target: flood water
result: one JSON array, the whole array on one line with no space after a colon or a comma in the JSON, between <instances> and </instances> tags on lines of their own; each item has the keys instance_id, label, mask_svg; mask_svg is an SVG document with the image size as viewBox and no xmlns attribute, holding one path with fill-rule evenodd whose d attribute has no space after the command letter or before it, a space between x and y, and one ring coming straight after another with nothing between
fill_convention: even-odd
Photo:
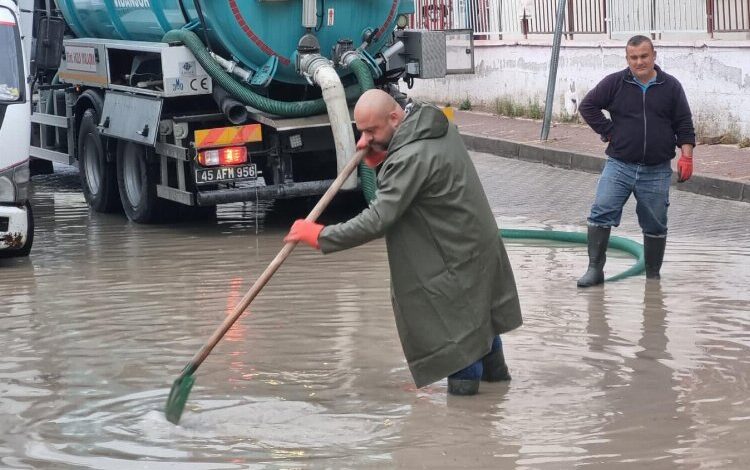
<instances>
[{"instance_id":1,"label":"flood water","mask_svg":"<svg viewBox=\"0 0 750 470\"><path fill-rule=\"evenodd\" d=\"M59 166L57 175L35 177L36 241L29 260L0 260L0 468L68 469L423 468L748 468L750 464L750 228L750 205L673 191L670 234L661 282L648 282L641 276L581 291L574 284L587 265L584 246L506 240L524 311L525 326L502 337L513 380L509 383L482 384L476 397L447 397L445 380L418 390L413 385L397 338L389 298L389 277L383 241L326 257L301 245L199 369L180 426L171 425L162 414L171 383L277 253L293 215L267 218L251 204L222 206L215 222L149 226L131 224L122 215L90 214L79 191L76 171ZM473 155L499 222L502 227L583 231L597 176L477 154ZM616 234L640 240L632 202ZM610 275L625 269L633 262L627 255L612 253L606 269Z\"/></svg>"}]
</instances>

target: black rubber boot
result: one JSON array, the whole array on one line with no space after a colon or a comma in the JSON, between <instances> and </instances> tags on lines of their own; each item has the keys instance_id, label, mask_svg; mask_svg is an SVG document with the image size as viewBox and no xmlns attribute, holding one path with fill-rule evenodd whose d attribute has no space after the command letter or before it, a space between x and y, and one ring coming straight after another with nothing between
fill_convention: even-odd
<instances>
[{"instance_id":1,"label":"black rubber boot","mask_svg":"<svg viewBox=\"0 0 750 470\"><path fill-rule=\"evenodd\" d=\"M594 226L588 226L588 249L589 263L587 271L577 282L577 287L588 287L598 285L604 283L604 273L603 269L606 261L606 254L611 228Z\"/></svg>"},{"instance_id":2,"label":"black rubber boot","mask_svg":"<svg viewBox=\"0 0 750 470\"><path fill-rule=\"evenodd\" d=\"M646 270L646 275L647 279L660 279L660 269L662 265L666 243L666 237L653 237L645 235L644 238L644 251Z\"/></svg>"},{"instance_id":3,"label":"black rubber boot","mask_svg":"<svg viewBox=\"0 0 750 470\"><path fill-rule=\"evenodd\" d=\"M481 380L489 382L508 381L512 379L505 361L501 342L499 336L496 336L493 341L491 352L486 355L483 359L483 370Z\"/></svg>"},{"instance_id":4,"label":"black rubber boot","mask_svg":"<svg viewBox=\"0 0 750 470\"><path fill-rule=\"evenodd\" d=\"M452 395L467 396L474 395L478 393L481 378L483 374L483 361L479 359L465 368L453 374L448 377L448 393Z\"/></svg>"},{"instance_id":5,"label":"black rubber boot","mask_svg":"<svg viewBox=\"0 0 750 470\"><path fill-rule=\"evenodd\" d=\"M464 379L456 379L448 378L448 393L452 395L465 396L469 396L477 394L479 389L480 380Z\"/></svg>"}]
</instances>

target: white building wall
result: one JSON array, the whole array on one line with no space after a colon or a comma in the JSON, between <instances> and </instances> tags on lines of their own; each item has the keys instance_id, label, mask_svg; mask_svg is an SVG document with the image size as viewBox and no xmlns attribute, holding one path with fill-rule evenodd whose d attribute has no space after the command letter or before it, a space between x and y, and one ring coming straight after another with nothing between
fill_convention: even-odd
<instances>
[{"instance_id":1,"label":"white building wall","mask_svg":"<svg viewBox=\"0 0 750 470\"><path fill-rule=\"evenodd\" d=\"M656 42L657 64L680 80L685 90L693 112L697 130L704 135L718 135L729 131L744 137L750 136L750 44L746 41L728 42L702 41L692 44L683 42L679 43ZM546 93L551 48L549 43L526 43L478 44L475 51L475 75L455 75L439 80L416 80L414 88L408 92L411 96L441 103L450 103L455 107L467 99L475 106L491 108L497 98L511 99L515 102L524 105L534 101L543 106ZM553 112L558 116L567 108L569 113L575 109L571 101L576 98L580 101L588 91L607 74L626 68L624 41L585 42L577 39L562 46L560 57Z\"/></svg>"}]
</instances>

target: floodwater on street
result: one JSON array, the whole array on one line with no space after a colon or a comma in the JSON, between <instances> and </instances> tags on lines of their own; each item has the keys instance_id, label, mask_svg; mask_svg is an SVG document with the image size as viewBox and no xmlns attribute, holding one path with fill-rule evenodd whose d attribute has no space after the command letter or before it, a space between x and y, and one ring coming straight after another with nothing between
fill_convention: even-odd
<instances>
[{"instance_id":1,"label":"floodwater on street","mask_svg":"<svg viewBox=\"0 0 750 470\"><path fill-rule=\"evenodd\" d=\"M574 286L586 265L585 246L551 242L506 240L521 299L525 326L502 337L513 381L496 384L482 383L477 397L447 397L445 380L415 390L397 336L390 304L387 260L382 239L352 250L325 256L300 245L200 368L179 427L166 422L162 411L172 382L277 253L293 216L266 217L251 204L221 206L216 221L147 226L129 223L122 214L90 214L79 189L76 170L59 166L55 175L35 176L36 240L29 260L0 260L0 468L66 469L427 468L517 468L521 469L614 468L750 468L750 205L673 191L667 252L660 282L647 282L642 275L582 291ZM473 153L500 227L583 231L596 180L594 175ZM632 200L615 234L641 241ZM607 274L623 271L633 262L628 255L610 252Z\"/></svg>"}]
</instances>

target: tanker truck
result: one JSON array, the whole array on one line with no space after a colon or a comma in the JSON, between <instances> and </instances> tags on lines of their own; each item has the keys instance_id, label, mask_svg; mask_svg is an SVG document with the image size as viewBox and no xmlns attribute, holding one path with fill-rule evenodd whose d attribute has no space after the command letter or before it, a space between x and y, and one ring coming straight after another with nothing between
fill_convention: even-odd
<instances>
[{"instance_id":1,"label":"tanker truck","mask_svg":"<svg viewBox=\"0 0 750 470\"><path fill-rule=\"evenodd\" d=\"M159 222L178 206L209 212L218 204L266 199L283 200L322 194L355 151L355 133L351 116L352 105L364 90L375 87L388 91L400 102L407 100L399 85L410 87L415 79L441 78L449 72L445 32L407 29L415 4L409 0L20 0L22 12L33 17L31 80L34 89L31 155L36 162L56 162L78 166L84 199L95 212L123 211L130 220L140 223ZM374 173L364 166L345 185L344 190L374 192ZM465 72L466 56L473 65L471 31L459 32L459 71Z\"/></svg>"}]
</instances>

